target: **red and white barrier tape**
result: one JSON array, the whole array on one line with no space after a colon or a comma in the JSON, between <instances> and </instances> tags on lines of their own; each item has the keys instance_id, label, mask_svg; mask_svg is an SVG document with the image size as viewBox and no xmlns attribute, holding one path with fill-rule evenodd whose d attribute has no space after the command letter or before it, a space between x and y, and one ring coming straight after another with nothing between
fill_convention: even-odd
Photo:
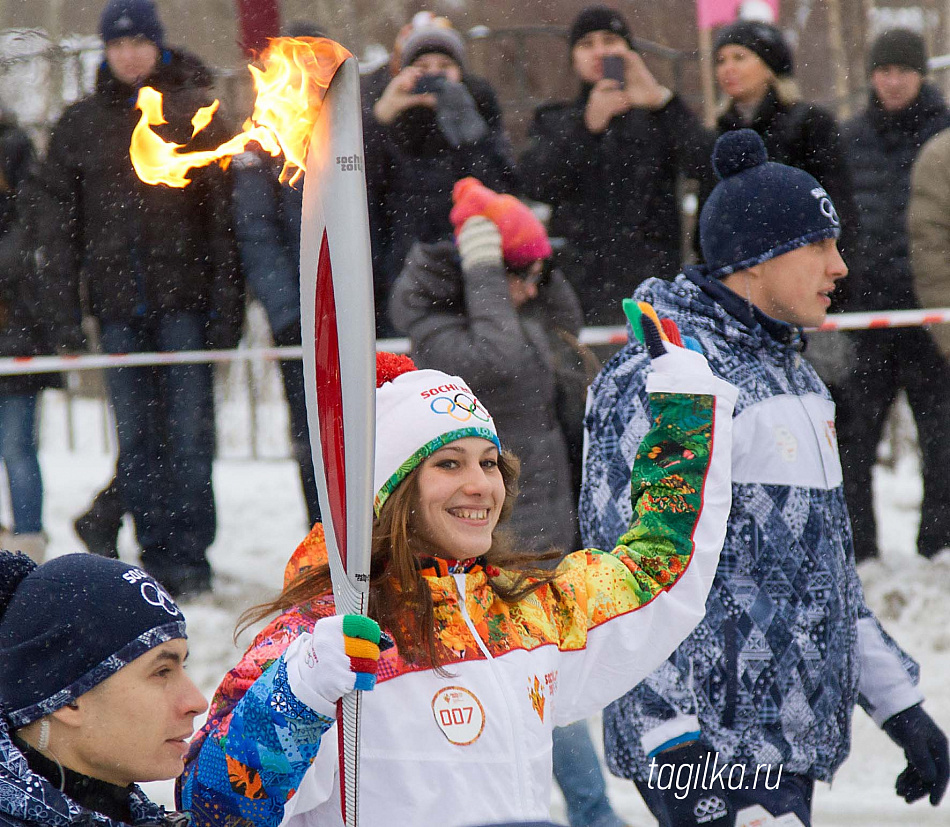
<instances>
[{"instance_id":1,"label":"red and white barrier tape","mask_svg":"<svg viewBox=\"0 0 950 827\"><path fill-rule=\"evenodd\" d=\"M240 348L232 350L204 350L155 353L99 354L60 356L0 357L0 376L111 368L183 364L214 363L260 360L293 360L302 358L301 346L276 348ZM899 327L923 326L950 322L950 308L830 314L819 330L868 330ZM627 342L626 326L585 328L580 332L580 342L590 345L621 345ZM399 353L409 352L409 340L404 338L378 340L376 349Z\"/></svg>"}]
</instances>

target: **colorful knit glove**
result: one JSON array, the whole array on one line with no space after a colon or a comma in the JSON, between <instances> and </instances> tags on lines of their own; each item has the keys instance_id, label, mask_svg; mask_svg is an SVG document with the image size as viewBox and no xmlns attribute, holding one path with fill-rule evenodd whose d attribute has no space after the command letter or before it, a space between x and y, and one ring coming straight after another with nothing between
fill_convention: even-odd
<instances>
[{"instance_id":1,"label":"colorful knit glove","mask_svg":"<svg viewBox=\"0 0 950 827\"><path fill-rule=\"evenodd\" d=\"M299 637L301 649L288 649L288 675L295 695L318 713L332 717L335 713L336 701L353 690L371 691L375 686L377 666L380 652L380 628L374 620L361 615L335 615L318 620L311 635Z\"/></svg>"},{"instance_id":2,"label":"colorful knit glove","mask_svg":"<svg viewBox=\"0 0 950 827\"><path fill-rule=\"evenodd\" d=\"M652 306L647 302L636 302L632 299L624 299L622 303L623 309L639 342L646 347L651 359L656 359L667 354L669 350L664 343L677 347L703 353L701 345L692 336L681 337L677 325L670 319L660 319Z\"/></svg>"},{"instance_id":3,"label":"colorful knit glove","mask_svg":"<svg viewBox=\"0 0 950 827\"><path fill-rule=\"evenodd\" d=\"M502 243L502 236L496 224L489 219L482 216L473 216L465 221L457 236L457 245L461 260L463 272L475 266L484 265L491 265L502 266L503 262Z\"/></svg>"}]
</instances>

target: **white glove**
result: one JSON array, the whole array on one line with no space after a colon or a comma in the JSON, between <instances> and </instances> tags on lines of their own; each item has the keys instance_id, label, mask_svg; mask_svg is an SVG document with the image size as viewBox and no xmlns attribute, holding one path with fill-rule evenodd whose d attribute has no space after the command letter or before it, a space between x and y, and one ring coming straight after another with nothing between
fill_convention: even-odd
<instances>
[{"instance_id":1,"label":"white glove","mask_svg":"<svg viewBox=\"0 0 950 827\"><path fill-rule=\"evenodd\" d=\"M375 668L379 655L379 626L373 621L364 617L348 615L334 615L317 621L311 634L301 634L284 653L291 690L296 697L319 714L333 718L336 714L336 702L355 688L370 690L375 684ZM349 634L344 633L345 623Z\"/></svg>"},{"instance_id":2,"label":"white glove","mask_svg":"<svg viewBox=\"0 0 950 827\"><path fill-rule=\"evenodd\" d=\"M473 216L465 221L457 236L457 246L460 254L463 271L479 265L503 265L502 242L501 234L496 224L484 216Z\"/></svg>"}]
</instances>

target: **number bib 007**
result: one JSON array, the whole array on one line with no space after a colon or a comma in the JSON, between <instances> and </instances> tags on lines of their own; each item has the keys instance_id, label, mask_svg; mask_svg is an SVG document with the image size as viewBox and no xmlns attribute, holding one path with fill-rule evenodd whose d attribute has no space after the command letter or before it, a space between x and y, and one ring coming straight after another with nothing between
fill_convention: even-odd
<instances>
[{"instance_id":1,"label":"number bib 007","mask_svg":"<svg viewBox=\"0 0 950 827\"><path fill-rule=\"evenodd\" d=\"M470 691L462 687L452 686L441 689L433 698L431 703L435 721L445 736L451 743L462 746L474 743L480 736L484 728L485 719L484 710L478 698Z\"/></svg>"}]
</instances>

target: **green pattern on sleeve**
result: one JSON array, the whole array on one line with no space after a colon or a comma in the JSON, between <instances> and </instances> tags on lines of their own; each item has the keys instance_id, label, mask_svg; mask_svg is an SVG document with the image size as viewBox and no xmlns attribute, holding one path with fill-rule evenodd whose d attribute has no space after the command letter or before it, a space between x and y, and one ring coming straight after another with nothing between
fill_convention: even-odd
<instances>
[{"instance_id":1,"label":"green pattern on sleeve","mask_svg":"<svg viewBox=\"0 0 950 827\"><path fill-rule=\"evenodd\" d=\"M631 493L633 517L626 533L619 539L617 553L621 553L640 584L642 602L647 602L661 590L668 588L685 570L693 551L693 533L701 511L703 486L711 457L715 396L656 393L650 396L653 425L642 441L633 466Z\"/></svg>"}]
</instances>

